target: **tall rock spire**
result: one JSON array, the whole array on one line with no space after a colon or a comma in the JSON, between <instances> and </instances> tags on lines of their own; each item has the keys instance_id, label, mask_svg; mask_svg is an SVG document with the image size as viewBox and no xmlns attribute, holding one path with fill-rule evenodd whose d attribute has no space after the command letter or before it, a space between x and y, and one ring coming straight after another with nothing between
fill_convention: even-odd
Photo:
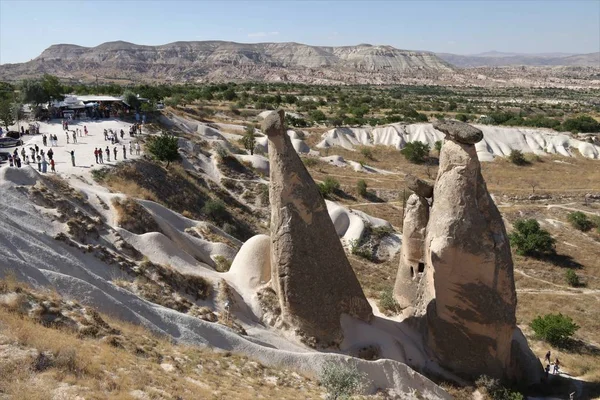
<instances>
[{"instance_id":1,"label":"tall rock spire","mask_svg":"<svg viewBox=\"0 0 600 400\"><path fill-rule=\"evenodd\" d=\"M278 295L284 321L300 330L303 335L316 339L317 345L325 347L338 345L343 338L339 317L344 313L366 321L372 317L372 310L348 261L318 188L294 149L284 127L284 111L270 113L263 121L262 128L269 141L270 175L272 285Z\"/></svg>"},{"instance_id":2,"label":"tall rock spire","mask_svg":"<svg viewBox=\"0 0 600 400\"><path fill-rule=\"evenodd\" d=\"M501 216L486 187L474 144L484 137L480 130L467 124L454 121L437 121L433 127L447 135L441 151L439 170L433 193L434 202L430 210L425 243L425 271L418 290L417 314L426 315L427 325L427 344L442 366L462 376L474 379L482 375L509 380L536 380L541 372L541 366L529 349L516 325L516 294L513 273L513 263L508 238Z\"/></svg>"}]
</instances>

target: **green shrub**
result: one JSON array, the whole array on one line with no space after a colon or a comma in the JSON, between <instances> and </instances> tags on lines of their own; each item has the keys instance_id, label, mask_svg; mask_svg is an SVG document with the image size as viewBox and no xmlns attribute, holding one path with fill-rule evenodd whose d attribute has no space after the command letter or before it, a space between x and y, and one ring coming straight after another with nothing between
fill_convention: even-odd
<instances>
[{"instance_id":1,"label":"green shrub","mask_svg":"<svg viewBox=\"0 0 600 400\"><path fill-rule=\"evenodd\" d=\"M600 233L600 216L591 216L590 219L592 223L596 228L597 232Z\"/></svg>"},{"instance_id":2,"label":"green shrub","mask_svg":"<svg viewBox=\"0 0 600 400\"><path fill-rule=\"evenodd\" d=\"M392 312L397 314L400 308L393 295L393 289L391 286L380 292L379 305L380 309Z\"/></svg>"},{"instance_id":3,"label":"green shrub","mask_svg":"<svg viewBox=\"0 0 600 400\"><path fill-rule=\"evenodd\" d=\"M583 133L592 132L600 132L600 123L591 117L583 115L578 117L566 119L562 124L562 129L566 131L575 132L585 132Z\"/></svg>"},{"instance_id":4,"label":"green shrub","mask_svg":"<svg viewBox=\"0 0 600 400\"><path fill-rule=\"evenodd\" d=\"M537 337L555 346L562 346L566 345L575 332L579 329L579 326L574 323L572 318L560 314L548 314L544 316L537 316L530 324L531 329L534 331Z\"/></svg>"},{"instance_id":5,"label":"green shrub","mask_svg":"<svg viewBox=\"0 0 600 400\"><path fill-rule=\"evenodd\" d=\"M313 167L319 164L319 160L318 160L315 158L310 157L306 157L302 159L303 162L306 167Z\"/></svg>"},{"instance_id":6,"label":"green shrub","mask_svg":"<svg viewBox=\"0 0 600 400\"><path fill-rule=\"evenodd\" d=\"M590 220L586 214L580 211L575 211L577 212L572 212L568 214L567 218L573 227L581 231L588 231L593 228L594 224L592 220Z\"/></svg>"},{"instance_id":7,"label":"green shrub","mask_svg":"<svg viewBox=\"0 0 600 400\"><path fill-rule=\"evenodd\" d=\"M220 200L209 199L202 208L202 212L208 217L216 221L220 221L226 219L228 215L225 204Z\"/></svg>"},{"instance_id":8,"label":"green shrub","mask_svg":"<svg viewBox=\"0 0 600 400\"><path fill-rule=\"evenodd\" d=\"M572 318L567 316L560 314L548 314L536 317L529 325L536 335L539 338L546 341L554 346L564 346L575 333L579 329L578 325L574 323Z\"/></svg>"},{"instance_id":9,"label":"green shrub","mask_svg":"<svg viewBox=\"0 0 600 400\"><path fill-rule=\"evenodd\" d=\"M405 147L400 151L406 158L409 162L416 163L423 163L427 157L430 150L429 145L418 141L414 142L407 143Z\"/></svg>"},{"instance_id":10,"label":"green shrub","mask_svg":"<svg viewBox=\"0 0 600 400\"><path fill-rule=\"evenodd\" d=\"M363 157L367 159L372 160L374 159L373 154L371 149L367 147L362 147L360 151Z\"/></svg>"},{"instance_id":11,"label":"green shrub","mask_svg":"<svg viewBox=\"0 0 600 400\"><path fill-rule=\"evenodd\" d=\"M219 159L222 161L226 160L230 155L228 150L223 146L220 144L216 144L214 148Z\"/></svg>"},{"instance_id":12,"label":"green shrub","mask_svg":"<svg viewBox=\"0 0 600 400\"><path fill-rule=\"evenodd\" d=\"M360 196L365 197L367 194L367 190L368 186L366 182L367 181L360 179L357 183L357 191Z\"/></svg>"},{"instance_id":13,"label":"green shrub","mask_svg":"<svg viewBox=\"0 0 600 400\"><path fill-rule=\"evenodd\" d=\"M545 230L541 229L539 223L534 219L528 219L524 220L517 220L514 224L514 230L509 236L511 245L514 246L517 254L525 256L541 256L555 253L555 239Z\"/></svg>"},{"instance_id":14,"label":"green shrub","mask_svg":"<svg viewBox=\"0 0 600 400\"><path fill-rule=\"evenodd\" d=\"M373 261L374 256L372 251L371 249L364 246L361 240L358 240L354 239L349 242L351 253L354 255L361 257L370 261Z\"/></svg>"},{"instance_id":15,"label":"green shrub","mask_svg":"<svg viewBox=\"0 0 600 400\"><path fill-rule=\"evenodd\" d=\"M232 262L225 257L220 255L218 255L214 257L215 267L216 271L221 272L225 272L229 271Z\"/></svg>"},{"instance_id":16,"label":"green shrub","mask_svg":"<svg viewBox=\"0 0 600 400\"><path fill-rule=\"evenodd\" d=\"M573 287L577 287L581 286L581 283L578 276L573 269L568 269L565 274L565 277L568 284Z\"/></svg>"},{"instance_id":17,"label":"green shrub","mask_svg":"<svg viewBox=\"0 0 600 400\"><path fill-rule=\"evenodd\" d=\"M512 150L509 155L508 158L510 162L516 165L522 166L528 164L528 162L523 154L520 150Z\"/></svg>"},{"instance_id":18,"label":"green shrub","mask_svg":"<svg viewBox=\"0 0 600 400\"><path fill-rule=\"evenodd\" d=\"M441 150L443 143L441 140L439 140L435 142L434 147L438 154L442 151Z\"/></svg>"},{"instance_id":19,"label":"green shrub","mask_svg":"<svg viewBox=\"0 0 600 400\"><path fill-rule=\"evenodd\" d=\"M500 380L491 378L485 375L481 375L475 382L476 387L482 391L488 394L491 399L496 400L523 400L524 398L522 394L517 392L514 392L500 385Z\"/></svg>"},{"instance_id":20,"label":"green shrub","mask_svg":"<svg viewBox=\"0 0 600 400\"><path fill-rule=\"evenodd\" d=\"M340 183L334 178L330 177L326 177L324 181L318 185L321 193L323 197L327 197L334 193L338 190L340 189Z\"/></svg>"},{"instance_id":21,"label":"green shrub","mask_svg":"<svg viewBox=\"0 0 600 400\"><path fill-rule=\"evenodd\" d=\"M362 380L364 379L364 375L357 370L355 366L346 366L339 363L331 361L324 364L319 377L320 382L327 392L327 399L336 400L348 399L354 395L359 394L362 388Z\"/></svg>"}]
</instances>

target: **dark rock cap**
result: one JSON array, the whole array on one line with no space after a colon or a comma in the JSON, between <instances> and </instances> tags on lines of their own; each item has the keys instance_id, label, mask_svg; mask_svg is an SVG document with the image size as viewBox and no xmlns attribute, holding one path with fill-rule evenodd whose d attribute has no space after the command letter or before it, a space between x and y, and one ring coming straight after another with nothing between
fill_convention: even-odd
<instances>
[{"instance_id":1,"label":"dark rock cap","mask_svg":"<svg viewBox=\"0 0 600 400\"><path fill-rule=\"evenodd\" d=\"M407 185L407 187L420 197L427 198L431 198L433 195L433 184L432 184L413 175L407 174L405 178Z\"/></svg>"},{"instance_id":2,"label":"dark rock cap","mask_svg":"<svg viewBox=\"0 0 600 400\"><path fill-rule=\"evenodd\" d=\"M284 118L285 114L284 110L280 109L276 112L272 112L267 115L264 119L262 125L263 132L269 137L274 136L285 134L284 123Z\"/></svg>"},{"instance_id":3,"label":"dark rock cap","mask_svg":"<svg viewBox=\"0 0 600 400\"><path fill-rule=\"evenodd\" d=\"M438 120L433 122L433 128L446 134L446 138L465 144L474 144L483 139L483 134L481 130L463 122L452 120Z\"/></svg>"}]
</instances>

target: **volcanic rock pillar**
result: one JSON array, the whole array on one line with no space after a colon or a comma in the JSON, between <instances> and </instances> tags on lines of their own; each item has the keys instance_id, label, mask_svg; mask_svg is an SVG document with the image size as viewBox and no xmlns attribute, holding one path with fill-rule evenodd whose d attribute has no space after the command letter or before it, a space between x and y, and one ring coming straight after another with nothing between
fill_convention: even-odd
<instances>
[{"instance_id":1,"label":"volcanic rock pillar","mask_svg":"<svg viewBox=\"0 0 600 400\"><path fill-rule=\"evenodd\" d=\"M372 310L348 261L319 190L294 149L284 127L284 111L270 113L264 120L262 127L269 140L271 222L271 247L272 283L280 302L283 320L299 330L301 334L314 339L318 346L326 347L338 345L343 338L340 323L341 314L345 313L368 322L372 316Z\"/></svg>"},{"instance_id":2,"label":"volcanic rock pillar","mask_svg":"<svg viewBox=\"0 0 600 400\"><path fill-rule=\"evenodd\" d=\"M428 327L427 342L442 366L460 375L474 379L482 375L509 380L535 379L541 371L540 365L525 344L513 342L513 336L519 338L515 314L517 301L513 273L513 264L507 234L500 214L486 188L474 144L483 138L482 131L469 125L453 121L437 121L433 127L447 135L441 151L439 171L434 188L434 202L430 212L426 241L425 256L429 275L423 286L423 305Z\"/></svg>"}]
</instances>

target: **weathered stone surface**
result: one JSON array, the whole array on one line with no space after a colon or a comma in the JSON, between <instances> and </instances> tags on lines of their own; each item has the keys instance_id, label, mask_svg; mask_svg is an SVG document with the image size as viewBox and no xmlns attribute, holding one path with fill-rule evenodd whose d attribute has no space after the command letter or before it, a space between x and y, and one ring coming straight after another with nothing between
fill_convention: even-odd
<instances>
[{"instance_id":1,"label":"weathered stone surface","mask_svg":"<svg viewBox=\"0 0 600 400\"><path fill-rule=\"evenodd\" d=\"M407 174L405 178L406 183L408 188L418 195L425 198L431 198L433 195L433 184L410 174Z\"/></svg>"},{"instance_id":2,"label":"weathered stone surface","mask_svg":"<svg viewBox=\"0 0 600 400\"><path fill-rule=\"evenodd\" d=\"M425 268L424 250L426 233L426 229L429 217L429 206L426 200L416 194L412 194L407 200L403 226L403 231L401 252L399 268L397 274L394 289L394 296L400 307L405 308L409 307L415 304L418 285Z\"/></svg>"},{"instance_id":3,"label":"weathered stone surface","mask_svg":"<svg viewBox=\"0 0 600 400\"><path fill-rule=\"evenodd\" d=\"M443 132L447 138L463 144L474 144L483 139L483 133L481 130L463 122L452 120L437 120L433 122L433 127L439 131Z\"/></svg>"},{"instance_id":4,"label":"weathered stone surface","mask_svg":"<svg viewBox=\"0 0 600 400\"><path fill-rule=\"evenodd\" d=\"M278 295L284 321L302 331L304 336L315 338L319 346L338 345L343 338L339 319L343 313L368 321L372 316L372 310L348 261L319 190L294 149L284 127L284 111L269 114L263 121L262 128L269 140L269 155L271 168L270 185L271 220L271 257L272 285Z\"/></svg>"},{"instance_id":5,"label":"weathered stone surface","mask_svg":"<svg viewBox=\"0 0 600 400\"><path fill-rule=\"evenodd\" d=\"M508 239L501 216L488 192L482 176L475 146L450 139L446 141L441 151L439 171L434 190L435 201L430 211L425 250L425 275L422 279L417 294L418 299L417 314L427 314L427 344L442 366L462 376L474 379L484 374L492 377L509 380L536 379L541 370L540 362L529 361L534 357L526 346L513 346L513 337L516 327L516 296L513 273L513 264ZM521 354L517 355L513 353L518 347Z\"/></svg>"}]
</instances>

